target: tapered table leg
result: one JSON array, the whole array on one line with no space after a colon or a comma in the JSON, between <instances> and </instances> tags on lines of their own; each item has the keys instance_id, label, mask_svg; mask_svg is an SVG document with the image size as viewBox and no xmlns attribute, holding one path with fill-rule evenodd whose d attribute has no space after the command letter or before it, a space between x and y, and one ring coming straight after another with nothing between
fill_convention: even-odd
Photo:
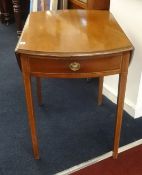
<instances>
[{"instance_id":1,"label":"tapered table leg","mask_svg":"<svg viewBox=\"0 0 142 175\"><path fill-rule=\"evenodd\" d=\"M42 104L42 97L41 84L41 78L38 78L37 76L36 81L37 87L37 91L38 105L41 106Z\"/></svg>"},{"instance_id":2,"label":"tapered table leg","mask_svg":"<svg viewBox=\"0 0 142 175\"><path fill-rule=\"evenodd\" d=\"M126 85L127 79L127 75L129 60L129 54L125 54L127 55L124 55L122 66L122 71L119 75L119 80L118 93L117 106L116 119L116 123L114 137L114 145L113 154L113 158L116 159L118 155L118 151L120 138L121 129L123 113L124 100L125 96Z\"/></svg>"},{"instance_id":3,"label":"tapered table leg","mask_svg":"<svg viewBox=\"0 0 142 175\"><path fill-rule=\"evenodd\" d=\"M103 87L103 83L104 77L99 77L99 81L98 92L98 105L101 105L103 100L103 94L102 96Z\"/></svg>"},{"instance_id":4,"label":"tapered table leg","mask_svg":"<svg viewBox=\"0 0 142 175\"><path fill-rule=\"evenodd\" d=\"M22 70L24 82L25 92L27 105L28 115L29 124L31 133L32 142L34 155L35 159L39 159L39 152L38 143L36 131L35 120L35 118L33 106L32 92L31 85L31 79L30 74L28 70L28 60L29 59L25 58L20 60L22 60Z\"/></svg>"}]
</instances>

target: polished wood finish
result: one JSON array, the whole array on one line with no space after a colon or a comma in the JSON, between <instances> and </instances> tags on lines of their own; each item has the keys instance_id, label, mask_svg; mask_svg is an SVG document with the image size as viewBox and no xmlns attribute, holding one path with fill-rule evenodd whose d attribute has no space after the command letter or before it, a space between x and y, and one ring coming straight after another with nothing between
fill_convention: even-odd
<instances>
[{"instance_id":1,"label":"polished wood finish","mask_svg":"<svg viewBox=\"0 0 142 175\"><path fill-rule=\"evenodd\" d=\"M102 72L102 71L106 73L111 71L113 70L118 71L116 70L120 70L121 64L121 56L117 55L119 56L114 57L114 56L98 58L93 59L93 57L86 57L82 59L79 60L79 58L77 59L76 57L71 59L61 58L54 59L54 57L48 57L48 59L46 59L42 57L30 57L29 55L29 59L30 71L32 75L38 74L39 71L41 75L42 74L45 75L50 73L51 74L55 74L52 76L57 76L60 74L68 73L69 74L73 74L71 73L76 72L79 74L77 75L84 73L88 74L88 76L90 76L89 74L91 74L95 72ZM70 67L70 63L71 65L73 63L77 63L81 66L80 67L77 71L73 71ZM47 74L47 70L48 68L48 72ZM76 74L75 76L77 76Z\"/></svg>"},{"instance_id":2,"label":"polished wood finish","mask_svg":"<svg viewBox=\"0 0 142 175\"><path fill-rule=\"evenodd\" d=\"M71 58L77 56L96 56L101 54L102 56L107 54L118 53L129 50L132 47L130 43L120 27L117 23L113 16L109 11L93 10L88 11L82 10L75 10L67 11L69 10L61 11L60 10L56 12L51 11L43 12L31 13L28 18L24 28L22 36L19 41L16 50L20 53L39 56L52 56L52 59L63 59L63 56Z\"/></svg>"},{"instance_id":3,"label":"polished wood finish","mask_svg":"<svg viewBox=\"0 0 142 175\"><path fill-rule=\"evenodd\" d=\"M124 101L126 85L128 69L130 54L130 52L123 54L122 64L121 71L121 73L119 75L119 84L118 91L117 108L117 114L116 123L114 139L114 148L113 157L116 158L117 158L118 153L118 149L117 149L119 146L120 134L122 122L123 112Z\"/></svg>"},{"instance_id":4,"label":"polished wood finish","mask_svg":"<svg viewBox=\"0 0 142 175\"><path fill-rule=\"evenodd\" d=\"M86 0L86 3L79 0L69 0L68 2L68 6L71 10L72 8L77 9L94 9L98 10L96 9L101 10L109 10L110 4L110 0Z\"/></svg>"},{"instance_id":5,"label":"polished wood finish","mask_svg":"<svg viewBox=\"0 0 142 175\"><path fill-rule=\"evenodd\" d=\"M29 68L28 61L27 57L22 57L25 58L21 60L22 62L23 77L25 90L26 99L29 119L29 124L31 132L32 143L33 145L33 150L35 159L39 159L39 152L38 143L36 131L35 122L34 112L33 105L32 94L31 81L30 72Z\"/></svg>"},{"instance_id":6,"label":"polished wood finish","mask_svg":"<svg viewBox=\"0 0 142 175\"><path fill-rule=\"evenodd\" d=\"M119 85L117 110L114 140L114 148L113 157L116 158L118 153L118 149L120 136L124 99L128 68L128 64L130 60L130 54L134 48L112 15L109 11L89 10L66 10L64 11L58 11L54 12L50 11L44 12L31 13L28 18L23 31L16 48L16 55L20 66L22 63L22 71L25 84L26 97L29 116L34 154L36 160L39 156L35 129L34 118L33 105L31 93L31 86L30 77L33 76L37 77L68 78L77 78L100 77L101 81L100 84L104 79L101 77L108 75L119 74L120 78ZM102 101L99 94L98 102L101 103ZM102 92L102 84L100 85L100 95Z\"/></svg>"}]
</instances>

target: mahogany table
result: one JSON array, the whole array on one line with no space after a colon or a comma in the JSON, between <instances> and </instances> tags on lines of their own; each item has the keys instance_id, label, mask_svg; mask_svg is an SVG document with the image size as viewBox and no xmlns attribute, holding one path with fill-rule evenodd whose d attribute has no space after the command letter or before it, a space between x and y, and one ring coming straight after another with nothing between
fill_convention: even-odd
<instances>
[{"instance_id":1,"label":"mahogany table","mask_svg":"<svg viewBox=\"0 0 142 175\"><path fill-rule=\"evenodd\" d=\"M31 131L31 135L34 155L35 159L39 159L39 152L37 136L36 134L35 117L33 106L32 92L31 87L31 77L41 77L64 78L77 78L100 77L117 74L119 74L119 81L118 96L114 137L113 157L117 159L122 120L124 100L127 76L128 71L128 67L133 49L133 46L124 33L113 16L109 11L89 10L60 10L56 11L36 12L29 15L22 33L16 48L16 53L17 59L22 71L24 83L26 98L29 120L29 124ZM39 90L39 96L41 95ZM39 88L40 90L40 83Z\"/></svg>"}]
</instances>

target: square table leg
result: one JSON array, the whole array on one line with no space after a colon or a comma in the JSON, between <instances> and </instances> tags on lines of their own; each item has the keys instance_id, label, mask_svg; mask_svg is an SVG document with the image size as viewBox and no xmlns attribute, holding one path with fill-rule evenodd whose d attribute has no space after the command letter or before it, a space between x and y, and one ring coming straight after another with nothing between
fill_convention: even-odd
<instances>
[{"instance_id":1,"label":"square table leg","mask_svg":"<svg viewBox=\"0 0 142 175\"><path fill-rule=\"evenodd\" d=\"M120 138L121 129L123 113L124 102L126 86L127 78L128 69L129 61L130 54L128 53L126 54L124 54L122 62L122 68L121 68L122 70L120 74L119 73L119 78L118 93L117 104L116 121L114 136L114 145L113 154L113 158L116 159L118 155L118 151Z\"/></svg>"},{"instance_id":2,"label":"square table leg","mask_svg":"<svg viewBox=\"0 0 142 175\"><path fill-rule=\"evenodd\" d=\"M31 78L29 70L28 59L29 58L25 58L21 59L22 66L22 70L24 83L25 91L27 106L28 114L28 118L31 134L33 149L35 159L39 159L39 152L37 136L36 132L35 119L33 104L32 93L31 82Z\"/></svg>"}]
</instances>

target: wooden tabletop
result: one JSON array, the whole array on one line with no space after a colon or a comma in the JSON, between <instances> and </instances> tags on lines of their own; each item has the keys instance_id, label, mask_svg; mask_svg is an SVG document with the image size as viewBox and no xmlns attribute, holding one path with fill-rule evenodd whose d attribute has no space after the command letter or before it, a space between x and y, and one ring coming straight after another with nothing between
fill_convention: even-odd
<instances>
[{"instance_id":1,"label":"wooden tabletop","mask_svg":"<svg viewBox=\"0 0 142 175\"><path fill-rule=\"evenodd\" d=\"M64 56L87 55L93 55L115 53L123 51L132 50L132 45L131 43L116 21L113 16L109 11L91 10L60 10L58 11L34 12L29 15L28 17L21 36L17 45L16 50L17 53L22 53L34 55L41 55L60 56L64 55Z\"/></svg>"}]
</instances>

